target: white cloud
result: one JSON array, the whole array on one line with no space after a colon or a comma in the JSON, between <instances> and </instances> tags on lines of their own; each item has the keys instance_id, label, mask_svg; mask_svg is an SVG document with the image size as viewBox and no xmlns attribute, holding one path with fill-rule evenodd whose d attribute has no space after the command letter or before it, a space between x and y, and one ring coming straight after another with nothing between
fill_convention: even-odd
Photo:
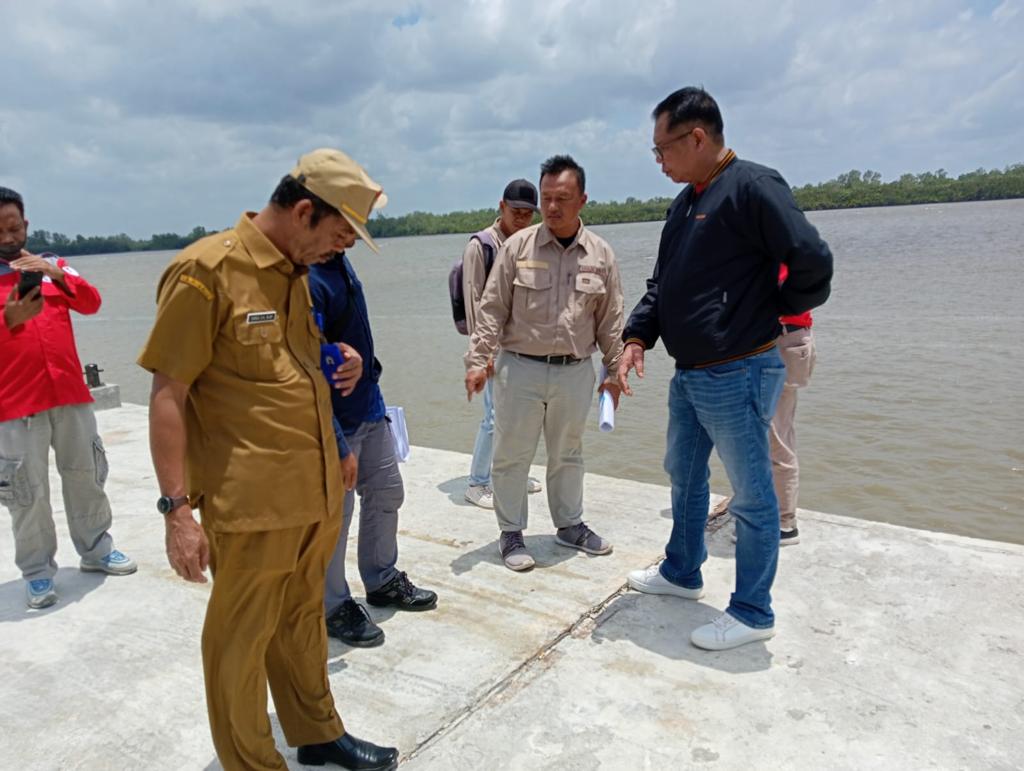
<instances>
[{"instance_id":1,"label":"white cloud","mask_svg":"<svg viewBox=\"0 0 1024 771\"><path fill-rule=\"evenodd\" d=\"M769 5L725 0L714 8L670 0L625 4L611 0L483 0L472 2L279 2L268 0L191 0L185 3L36 1L9 13L6 59L13 62L0 103L0 182L25 192L34 226L70 233L151 232L229 225L242 208L258 208L298 154L317 145L339 145L365 164L390 193L389 213L492 206L510 177L535 177L540 160L555 152L572 152L587 169L590 196L598 201L673 193L650 157L651 107L682 84L704 84L722 105L728 141L743 156L777 167L794 184L823 180L851 168L873 168L889 179L905 172L945 168L951 172L1024 161L1024 68L1018 48L1024 29L1019 0L870 2L789 0Z\"/></svg>"}]
</instances>

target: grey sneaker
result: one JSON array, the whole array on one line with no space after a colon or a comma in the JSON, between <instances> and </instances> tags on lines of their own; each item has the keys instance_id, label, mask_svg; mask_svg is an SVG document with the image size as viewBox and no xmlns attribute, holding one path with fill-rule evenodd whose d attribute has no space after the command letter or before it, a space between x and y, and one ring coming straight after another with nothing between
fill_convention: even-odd
<instances>
[{"instance_id":1,"label":"grey sneaker","mask_svg":"<svg viewBox=\"0 0 1024 771\"><path fill-rule=\"evenodd\" d=\"M465 495L465 500L482 508L489 509L494 509L493 496L493 491L489 485L472 485L467 488Z\"/></svg>"},{"instance_id":2,"label":"grey sneaker","mask_svg":"<svg viewBox=\"0 0 1024 771\"><path fill-rule=\"evenodd\" d=\"M520 572L534 568L535 562L526 549L522 531L511 531L509 532L502 532L499 541L499 550L505 566L514 571Z\"/></svg>"},{"instance_id":3,"label":"grey sneaker","mask_svg":"<svg viewBox=\"0 0 1024 771\"><path fill-rule=\"evenodd\" d=\"M26 582L27 600L28 607L34 609L40 609L53 605L58 599L52 579L42 579L30 580Z\"/></svg>"},{"instance_id":4,"label":"grey sneaker","mask_svg":"<svg viewBox=\"0 0 1024 771\"><path fill-rule=\"evenodd\" d=\"M585 523L581 522L579 524L565 528L559 528L556 533L556 542L560 545L571 548L575 548L590 554L601 555L611 553L613 547L610 542L602 538L592 531Z\"/></svg>"},{"instance_id":5,"label":"grey sneaker","mask_svg":"<svg viewBox=\"0 0 1024 771\"><path fill-rule=\"evenodd\" d=\"M81 560L80 569L85 572L101 572L111 575L120 576L135 573L138 565L131 559L117 549L113 549L108 555L96 561L84 559Z\"/></svg>"},{"instance_id":6,"label":"grey sneaker","mask_svg":"<svg viewBox=\"0 0 1024 771\"><path fill-rule=\"evenodd\" d=\"M528 494L532 494L536 493L541 492L543 488L541 482L532 476L528 477L527 484L527 490Z\"/></svg>"}]
</instances>

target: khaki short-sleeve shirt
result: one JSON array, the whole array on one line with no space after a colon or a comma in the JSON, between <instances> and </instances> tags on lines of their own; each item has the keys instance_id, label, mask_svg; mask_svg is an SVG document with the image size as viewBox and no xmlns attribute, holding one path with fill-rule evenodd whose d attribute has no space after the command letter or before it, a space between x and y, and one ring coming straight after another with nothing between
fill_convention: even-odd
<instances>
[{"instance_id":1,"label":"khaki short-sleeve shirt","mask_svg":"<svg viewBox=\"0 0 1024 771\"><path fill-rule=\"evenodd\" d=\"M216 531L245 532L290 528L341 515L344 490L334 429L329 386L319 366L319 343L305 271L287 260L244 214L233 229L202 239L176 256L160 279L155 325L137 363L189 386L187 410L189 496L199 504L204 525Z\"/></svg>"},{"instance_id":2,"label":"khaki short-sleeve shirt","mask_svg":"<svg viewBox=\"0 0 1024 771\"><path fill-rule=\"evenodd\" d=\"M615 255L609 244L580 224L574 240L565 248L543 223L520 230L507 239L499 251L484 290L465 362L468 369L482 369L498 348L527 355L570 355L584 359L600 349L603 363L611 374L615 372L622 349L621 333L624 321L622 285Z\"/></svg>"}]
</instances>

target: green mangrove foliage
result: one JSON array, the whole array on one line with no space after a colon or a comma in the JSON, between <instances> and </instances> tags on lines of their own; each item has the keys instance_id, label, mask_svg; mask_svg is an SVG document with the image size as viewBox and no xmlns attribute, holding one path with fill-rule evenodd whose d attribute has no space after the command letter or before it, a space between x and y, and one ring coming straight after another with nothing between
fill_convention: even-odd
<instances>
[{"instance_id":1,"label":"green mangrove foliage","mask_svg":"<svg viewBox=\"0 0 1024 771\"><path fill-rule=\"evenodd\" d=\"M905 174L892 182L883 182L878 172L852 170L826 182L794 188L794 194L799 206L808 211L830 209L1024 198L1024 164L1016 164L1001 170L980 169L952 178L942 169L921 174ZM36 230L31 233L27 246L30 251L74 255L159 250L177 250L213 232L197 226L187 236L171 233L155 234L150 239L136 240L124 234L113 236L76 236L72 239L61 233ZM492 208L441 214L418 212L392 217L379 213L367 223L371 234L376 238L476 232L490 224L497 214ZM631 197L622 202L588 202L582 214L584 221L592 225L663 220L672 198L654 198L644 201Z\"/></svg>"}]
</instances>

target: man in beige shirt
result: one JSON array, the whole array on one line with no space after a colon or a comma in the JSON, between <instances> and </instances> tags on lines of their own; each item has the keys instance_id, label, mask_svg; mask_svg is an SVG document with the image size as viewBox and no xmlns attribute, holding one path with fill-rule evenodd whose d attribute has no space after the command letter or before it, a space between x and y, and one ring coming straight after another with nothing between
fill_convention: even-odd
<instances>
[{"instance_id":1,"label":"man in beige shirt","mask_svg":"<svg viewBox=\"0 0 1024 771\"><path fill-rule=\"evenodd\" d=\"M382 192L359 165L339 151L325 149L306 154L280 183L263 211L243 215L234 228L192 244L171 262L160 281L156 320L138 363L154 374L150 405L150 445L161 494L157 507L165 520L167 557L175 572L189 581L204 583L207 566L214 577L201 641L210 727L217 756L226 771L286 769L287 765L275 746L267 709L268 684L286 740L298 748L298 763L320 765L330 761L352 768L393 769L397 764L397 749L377 746L347 734L335 709L327 677L323 597L326 567L338 538L343 497L355 482L357 462L334 423L328 383L320 367L320 342L306 277L307 267L347 248L360 236L373 245L364 225ZM341 392L355 383L339 368ZM192 507L200 509L201 527L193 517Z\"/></svg>"},{"instance_id":2,"label":"man in beige shirt","mask_svg":"<svg viewBox=\"0 0 1024 771\"><path fill-rule=\"evenodd\" d=\"M505 565L515 571L529 570L536 563L526 550L523 535L528 513L526 481L543 430L548 457L546 482L550 512L557 530L556 543L592 554L609 554L613 546L583 523L583 478L582 439L596 380L591 355L599 349L608 372L615 373L622 347L623 297L615 255L609 245L584 227L579 215L586 202L584 169L567 155L549 157L541 166L540 189L542 224L523 229L507 239L500 249L485 288L466 358L466 388L469 398L486 387L489 363L500 347L494 366L495 448L492 475L494 505L501 534L498 547ZM599 387L609 391L617 404L619 388L612 374Z\"/></svg>"},{"instance_id":3,"label":"man in beige shirt","mask_svg":"<svg viewBox=\"0 0 1024 771\"><path fill-rule=\"evenodd\" d=\"M467 334L472 335L476 327L476 319L489 271L498 250L508 237L531 224L534 213L539 211L537 188L524 178L508 182L499 205L499 216L491 226L470 238L463 255L463 293L465 300ZM491 469L494 451L494 413L492 380L488 379L482 394L484 415L477 432L469 477L469 485L465 494L467 501L483 508L494 509L491 482ZM539 481L530 476L527 481L527 493L537 493L542 489Z\"/></svg>"}]
</instances>

